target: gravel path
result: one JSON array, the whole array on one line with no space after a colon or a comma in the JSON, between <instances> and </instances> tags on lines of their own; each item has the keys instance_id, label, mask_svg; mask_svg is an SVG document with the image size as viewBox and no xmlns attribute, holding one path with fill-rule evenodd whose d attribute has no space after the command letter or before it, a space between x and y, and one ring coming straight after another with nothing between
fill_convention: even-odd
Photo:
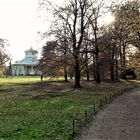
<instances>
[{"instance_id":1,"label":"gravel path","mask_svg":"<svg viewBox=\"0 0 140 140\"><path fill-rule=\"evenodd\" d=\"M84 131L80 137L76 140L140 140L140 88L138 88L134 90L121 96L114 100L113 103L110 104L106 106L104 110L99 113L93 121L90 127L87 131Z\"/></svg>"}]
</instances>

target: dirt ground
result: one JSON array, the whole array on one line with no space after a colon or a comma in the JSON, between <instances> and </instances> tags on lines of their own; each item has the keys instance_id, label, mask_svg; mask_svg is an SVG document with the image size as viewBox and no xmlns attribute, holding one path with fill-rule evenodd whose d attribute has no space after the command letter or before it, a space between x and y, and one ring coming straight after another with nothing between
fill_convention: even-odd
<instances>
[{"instance_id":1,"label":"dirt ground","mask_svg":"<svg viewBox=\"0 0 140 140\"><path fill-rule=\"evenodd\" d=\"M99 113L93 121L91 125L88 130L83 131L81 135L77 140L140 140L140 88L138 88L134 90L121 96L116 99L110 104L105 107L104 110Z\"/></svg>"}]
</instances>

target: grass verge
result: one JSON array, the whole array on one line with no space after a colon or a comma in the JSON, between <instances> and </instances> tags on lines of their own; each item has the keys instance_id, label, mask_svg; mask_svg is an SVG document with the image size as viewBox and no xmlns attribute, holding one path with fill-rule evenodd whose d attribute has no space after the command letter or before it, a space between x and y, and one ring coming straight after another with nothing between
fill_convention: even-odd
<instances>
[{"instance_id":1,"label":"grass verge","mask_svg":"<svg viewBox=\"0 0 140 140\"><path fill-rule=\"evenodd\" d=\"M63 82L58 82L44 83L41 87L37 80L31 78L27 81L21 79L14 80L9 82L4 81L3 83L1 80L0 89L1 93L0 94L0 138L6 140L16 139L17 140L26 140L30 139L45 140L73 140L73 133L78 134L90 115L93 116L92 111L91 111L96 102L96 111L100 110L101 103L105 96L108 100L111 94L113 95L115 91L128 89L130 86L130 82L113 83L115 84L109 83L102 83L101 85L97 85L92 82L82 82L83 88L79 90L69 89L71 90L63 92L63 89L66 84ZM73 119L75 124L73 131ZM50 86L51 91L47 92ZM71 83L67 83L68 88ZM131 83L132 86L135 86L136 84ZM22 96L24 95L31 95L29 96ZM20 81L24 81L23 83Z\"/></svg>"}]
</instances>

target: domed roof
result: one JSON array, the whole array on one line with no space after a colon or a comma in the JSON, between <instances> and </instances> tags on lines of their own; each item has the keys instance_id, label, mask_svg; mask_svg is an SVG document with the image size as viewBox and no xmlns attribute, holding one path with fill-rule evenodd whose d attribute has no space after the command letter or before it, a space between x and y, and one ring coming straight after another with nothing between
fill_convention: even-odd
<instances>
[{"instance_id":1,"label":"domed roof","mask_svg":"<svg viewBox=\"0 0 140 140\"><path fill-rule=\"evenodd\" d=\"M38 51L33 49L32 46L30 49L25 51L25 53L29 53L30 52L34 54L38 53Z\"/></svg>"},{"instance_id":2,"label":"domed roof","mask_svg":"<svg viewBox=\"0 0 140 140\"><path fill-rule=\"evenodd\" d=\"M18 65L37 65L39 62L38 58L37 60L37 55L38 51L33 49L32 50L32 46L30 49L25 51L25 55L26 54L24 59L21 60L16 62L15 64Z\"/></svg>"}]
</instances>

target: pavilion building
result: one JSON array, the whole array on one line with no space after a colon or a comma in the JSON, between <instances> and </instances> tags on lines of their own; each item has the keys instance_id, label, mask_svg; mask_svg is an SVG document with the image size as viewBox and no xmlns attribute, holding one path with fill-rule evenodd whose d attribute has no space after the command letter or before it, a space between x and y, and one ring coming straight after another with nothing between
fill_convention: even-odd
<instances>
[{"instance_id":1,"label":"pavilion building","mask_svg":"<svg viewBox=\"0 0 140 140\"><path fill-rule=\"evenodd\" d=\"M37 67L38 63L39 65L39 60L37 59L38 51L31 48L30 49L25 51L25 58L19 61L17 61L13 64L12 65L12 75L15 76L32 76L39 75L43 74L41 72Z\"/></svg>"}]
</instances>

